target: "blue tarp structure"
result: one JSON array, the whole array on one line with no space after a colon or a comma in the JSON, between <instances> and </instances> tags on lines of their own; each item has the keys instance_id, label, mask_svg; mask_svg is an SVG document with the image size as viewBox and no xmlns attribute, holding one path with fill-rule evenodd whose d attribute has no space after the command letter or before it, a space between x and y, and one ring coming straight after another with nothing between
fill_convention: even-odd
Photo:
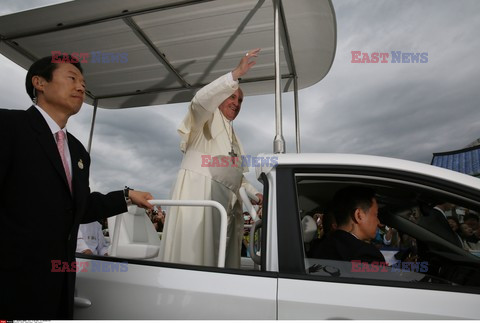
<instances>
[{"instance_id":1,"label":"blue tarp structure","mask_svg":"<svg viewBox=\"0 0 480 323\"><path fill-rule=\"evenodd\" d=\"M480 145L466 148L459 150L447 152L434 153L431 163L433 165L452 170L466 174L474 176L480 176Z\"/></svg>"}]
</instances>

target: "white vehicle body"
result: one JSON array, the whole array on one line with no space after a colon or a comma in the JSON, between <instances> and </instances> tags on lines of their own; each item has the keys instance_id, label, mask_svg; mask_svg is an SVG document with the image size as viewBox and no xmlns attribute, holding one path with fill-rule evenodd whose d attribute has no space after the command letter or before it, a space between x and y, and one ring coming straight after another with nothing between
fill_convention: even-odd
<instances>
[{"instance_id":1,"label":"white vehicle body","mask_svg":"<svg viewBox=\"0 0 480 323\"><path fill-rule=\"evenodd\" d=\"M447 188L457 185L472 192L472 196L477 195L476 205L480 205L480 180L472 177L429 165L382 157L333 154L287 154L278 156L278 165L274 167L258 167L256 171L268 180L268 191L264 191L267 211L263 234L267 235L262 251L265 255L260 270L249 268L248 259L243 259L245 267L240 270L163 263L152 259L144 261L98 257L81 258L77 260L99 262L128 261L128 272L106 272L92 271L93 265L89 266L88 272L78 272L77 277L77 305L88 300L92 305L76 309L74 318L83 319L478 319L480 315L478 307L480 296L478 287L472 288L452 284L440 285L418 282L402 281L402 274L393 280L377 281L350 278L339 279L309 275L295 270L288 258L295 238L300 236L300 226L287 228L285 218L296 219L298 215L289 211L279 200L286 202L288 192L295 192L282 186L286 178L279 178L278 170L306 169L310 167L315 170L310 176L323 176L356 182L366 178L378 180L409 183L415 186L427 187L431 183L431 189L441 190L442 184L447 194L460 194ZM308 262L312 260L304 258L300 261Z\"/></svg>"}]
</instances>

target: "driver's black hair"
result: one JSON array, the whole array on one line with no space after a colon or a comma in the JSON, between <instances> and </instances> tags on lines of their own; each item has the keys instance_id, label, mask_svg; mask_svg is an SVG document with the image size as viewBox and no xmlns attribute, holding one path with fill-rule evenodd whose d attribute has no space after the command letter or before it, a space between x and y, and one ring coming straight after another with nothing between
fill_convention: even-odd
<instances>
[{"instance_id":1,"label":"driver's black hair","mask_svg":"<svg viewBox=\"0 0 480 323\"><path fill-rule=\"evenodd\" d=\"M366 212L370 209L373 204L373 200L375 197L375 192L372 188L361 186L348 186L337 191L332 201L332 211L338 226L341 226L349 223L349 222L354 216L355 211L359 208Z\"/></svg>"}]
</instances>

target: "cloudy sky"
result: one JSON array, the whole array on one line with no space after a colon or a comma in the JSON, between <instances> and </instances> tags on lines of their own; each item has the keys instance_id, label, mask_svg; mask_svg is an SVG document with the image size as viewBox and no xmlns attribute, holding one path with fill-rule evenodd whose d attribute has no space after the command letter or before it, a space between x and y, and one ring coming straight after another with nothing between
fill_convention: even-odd
<instances>
[{"instance_id":1,"label":"cloudy sky","mask_svg":"<svg viewBox=\"0 0 480 323\"><path fill-rule=\"evenodd\" d=\"M429 163L433 153L463 148L480 136L480 40L477 33L480 28L480 0L333 0L337 21L337 50L332 69L323 81L299 92L302 145L302 152L328 152L379 155ZM148 190L158 198L168 198L182 156L178 148L179 138L175 131L187 108L187 103L116 111L99 109L92 150L91 188L104 192L121 188L126 184L137 189ZM255 155L262 152L272 152L274 129L273 117L274 95L246 97L240 116L235 122L235 128L248 154ZM0 108L25 109L31 104L23 88L26 71L0 55ZM369 53L394 51L428 53L428 62L423 64L352 64L352 50ZM81 112L69 120L68 129L87 146L92 114L92 106L84 105ZM287 152L295 152L293 120L293 96L287 93L283 97L284 111L284 134L287 141ZM2 0L1 15L62 1L26 1ZM253 171L247 177L254 181Z\"/></svg>"}]
</instances>

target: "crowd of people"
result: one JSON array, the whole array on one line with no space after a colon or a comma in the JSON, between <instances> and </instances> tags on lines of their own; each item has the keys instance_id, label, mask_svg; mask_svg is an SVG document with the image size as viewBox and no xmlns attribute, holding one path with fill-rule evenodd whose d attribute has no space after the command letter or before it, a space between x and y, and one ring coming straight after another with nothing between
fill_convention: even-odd
<instances>
[{"instance_id":1,"label":"crowd of people","mask_svg":"<svg viewBox=\"0 0 480 323\"><path fill-rule=\"evenodd\" d=\"M478 214L474 212L467 209L462 209L464 213L460 216L457 216L459 212L447 217L448 224L452 230L460 239L462 243L463 248L467 250L480 250L480 223Z\"/></svg>"}]
</instances>

